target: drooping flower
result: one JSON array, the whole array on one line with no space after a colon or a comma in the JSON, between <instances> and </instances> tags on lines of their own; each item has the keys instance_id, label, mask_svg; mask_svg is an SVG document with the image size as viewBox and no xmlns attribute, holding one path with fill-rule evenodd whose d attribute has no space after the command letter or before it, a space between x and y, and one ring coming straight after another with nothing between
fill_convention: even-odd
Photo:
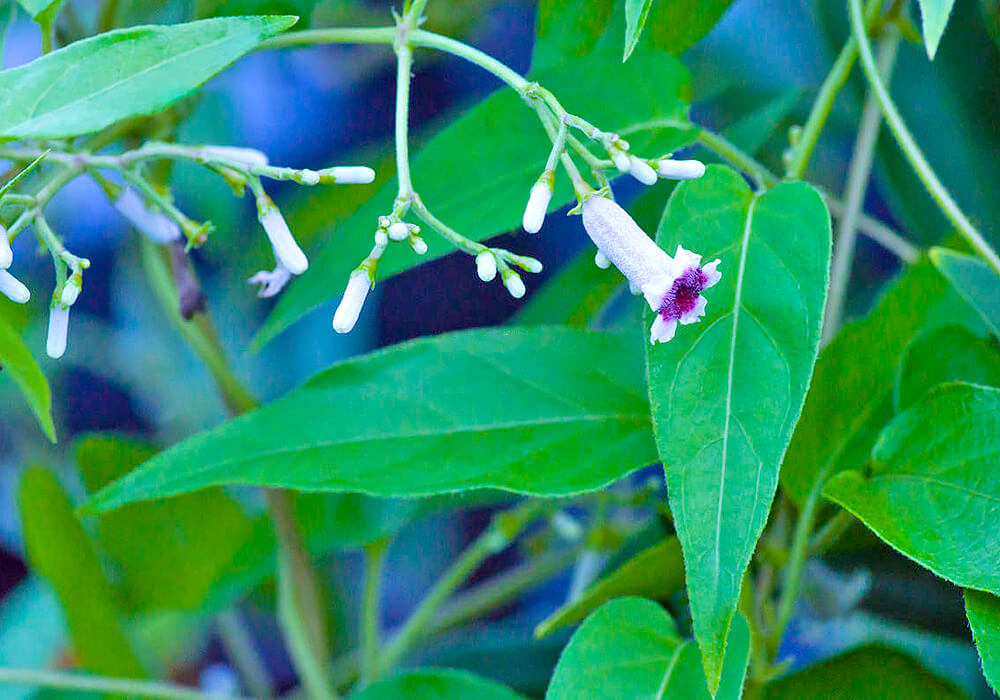
<instances>
[{"instance_id":1,"label":"drooping flower","mask_svg":"<svg viewBox=\"0 0 1000 700\"><path fill-rule=\"evenodd\" d=\"M119 195L114 201L115 208L139 231L153 241L162 244L170 243L181 238L181 230L179 225L164 213L148 208L144 199L131 188L126 187L122 189Z\"/></svg>"},{"instance_id":2,"label":"drooping flower","mask_svg":"<svg viewBox=\"0 0 1000 700\"><path fill-rule=\"evenodd\" d=\"M291 278L292 274L279 260L274 270L270 271L263 270L259 271L248 280L249 284L259 286L258 293L258 297L263 298L268 298L276 295L281 291Z\"/></svg>"},{"instance_id":3,"label":"drooping flower","mask_svg":"<svg viewBox=\"0 0 1000 700\"><path fill-rule=\"evenodd\" d=\"M5 270L9 268L13 261L13 255L6 229L0 223L0 270Z\"/></svg>"},{"instance_id":4,"label":"drooping flower","mask_svg":"<svg viewBox=\"0 0 1000 700\"><path fill-rule=\"evenodd\" d=\"M582 216L585 229L598 248L627 278L632 288L642 292L651 309L657 314L651 329L650 343L667 342L673 338L677 325L694 323L704 316L707 300L700 294L720 281L721 274L718 270L719 259L702 266L701 257L678 246L675 256L671 257L643 232L630 216L618 205L605 197L593 196L582 204Z\"/></svg>"},{"instance_id":5,"label":"drooping flower","mask_svg":"<svg viewBox=\"0 0 1000 700\"><path fill-rule=\"evenodd\" d=\"M333 327L336 332L342 334L350 332L355 326L372 285L371 279L367 270L363 269L357 269L351 275L342 299L335 313L333 321Z\"/></svg>"},{"instance_id":6,"label":"drooping flower","mask_svg":"<svg viewBox=\"0 0 1000 700\"><path fill-rule=\"evenodd\" d=\"M27 303L30 299L30 292L26 286L15 277L5 270L0 270L0 293L6 296L13 302L21 304Z\"/></svg>"},{"instance_id":7,"label":"drooping flower","mask_svg":"<svg viewBox=\"0 0 1000 700\"><path fill-rule=\"evenodd\" d=\"M54 359L59 359L64 355L67 345L69 317L70 308L61 304L60 301L54 301L50 309L46 349L48 356Z\"/></svg>"},{"instance_id":8,"label":"drooping flower","mask_svg":"<svg viewBox=\"0 0 1000 700\"><path fill-rule=\"evenodd\" d=\"M522 220L523 229L528 233L538 233L542 227L553 193L553 172L546 170L532 187Z\"/></svg>"},{"instance_id":9,"label":"drooping flower","mask_svg":"<svg viewBox=\"0 0 1000 700\"><path fill-rule=\"evenodd\" d=\"M280 211L266 194L262 194L257 198L258 218L272 245L276 259L292 274L299 275L305 272L308 268L308 260L303 252L296 242L285 220Z\"/></svg>"}]
</instances>

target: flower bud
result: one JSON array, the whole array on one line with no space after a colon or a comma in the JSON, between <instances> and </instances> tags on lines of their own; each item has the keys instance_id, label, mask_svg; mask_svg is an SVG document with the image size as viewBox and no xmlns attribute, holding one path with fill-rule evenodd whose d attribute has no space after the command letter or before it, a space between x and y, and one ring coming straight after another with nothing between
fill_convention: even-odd
<instances>
[{"instance_id":1,"label":"flower bud","mask_svg":"<svg viewBox=\"0 0 1000 700\"><path fill-rule=\"evenodd\" d=\"M374 170L368 167L362 166L338 166L319 171L320 181L324 184L368 184L374 181L376 174Z\"/></svg>"},{"instance_id":2,"label":"flower bud","mask_svg":"<svg viewBox=\"0 0 1000 700\"><path fill-rule=\"evenodd\" d=\"M601 269L604 270L608 269L611 265L611 261L602 251L598 249L595 255L594 260L596 266Z\"/></svg>"},{"instance_id":3,"label":"flower bud","mask_svg":"<svg viewBox=\"0 0 1000 700\"><path fill-rule=\"evenodd\" d=\"M291 273L297 275L304 273L308 268L308 260L294 239L286 222L280 211L267 196L258 198L258 218L273 247L275 256L280 263Z\"/></svg>"},{"instance_id":4,"label":"flower bud","mask_svg":"<svg viewBox=\"0 0 1000 700\"><path fill-rule=\"evenodd\" d=\"M410 228L406 223L400 222L395 222L388 227L388 237L394 241L402 241L409 237L410 233Z\"/></svg>"},{"instance_id":5,"label":"flower bud","mask_svg":"<svg viewBox=\"0 0 1000 700\"><path fill-rule=\"evenodd\" d=\"M634 178L643 184L648 185L654 185L657 181L657 172L652 168L648 162L633 155L629 157L629 162L630 166L629 171Z\"/></svg>"},{"instance_id":6,"label":"flower bud","mask_svg":"<svg viewBox=\"0 0 1000 700\"><path fill-rule=\"evenodd\" d=\"M333 327L336 332L341 334L350 332L355 326L372 285L367 271L359 268L352 273L342 299L335 313L333 321Z\"/></svg>"},{"instance_id":7,"label":"flower bud","mask_svg":"<svg viewBox=\"0 0 1000 700\"><path fill-rule=\"evenodd\" d=\"M385 231L381 229L375 232L374 241L376 246L382 248L388 247L389 240L388 236Z\"/></svg>"},{"instance_id":8,"label":"flower bud","mask_svg":"<svg viewBox=\"0 0 1000 700\"><path fill-rule=\"evenodd\" d=\"M660 178L678 180L698 179L704 175L706 168L703 162L695 160L683 160L663 159L658 162L656 172Z\"/></svg>"},{"instance_id":9,"label":"flower bud","mask_svg":"<svg viewBox=\"0 0 1000 700\"><path fill-rule=\"evenodd\" d=\"M480 279L485 282L489 282L496 278L497 272L497 266L494 254L490 251L483 251L476 256L475 260L477 268L477 273Z\"/></svg>"},{"instance_id":10,"label":"flower bud","mask_svg":"<svg viewBox=\"0 0 1000 700\"><path fill-rule=\"evenodd\" d=\"M631 168L631 160L628 153L617 147L613 147L608 151L614 164L621 173L624 174L629 172Z\"/></svg>"},{"instance_id":11,"label":"flower bud","mask_svg":"<svg viewBox=\"0 0 1000 700\"><path fill-rule=\"evenodd\" d=\"M410 237L410 243L413 250L417 255L424 256L428 251L428 245L423 239L415 235Z\"/></svg>"},{"instance_id":12,"label":"flower bud","mask_svg":"<svg viewBox=\"0 0 1000 700\"><path fill-rule=\"evenodd\" d=\"M180 239L182 234L180 226L163 212L150 210L142 197L131 188L126 187L122 189L114 203L115 208L140 232L156 243L165 244Z\"/></svg>"},{"instance_id":13,"label":"flower bud","mask_svg":"<svg viewBox=\"0 0 1000 700\"><path fill-rule=\"evenodd\" d=\"M6 270L11 266L13 259L13 255L6 229L0 223L0 270Z\"/></svg>"},{"instance_id":14,"label":"flower bud","mask_svg":"<svg viewBox=\"0 0 1000 700\"><path fill-rule=\"evenodd\" d=\"M30 298L30 293L27 287L11 274L5 270L0 270L0 292L16 303L23 304L28 302Z\"/></svg>"},{"instance_id":15,"label":"flower bud","mask_svg":"<svg viewBox=\"0 0 1000 700\"><path fill-rule=\"evenodd\" d=\"M525 231L532 234L537 233L541 228L544 222L545 216L553 194L553 175L551 171L546 171L533 186L530 192L529 199L523 215L522 224Z\"/></svg>"},{"instance_id":16,"label":"flower bud","mask_svg":"<svg viewBox=\"0 0 1000 700\"><path fill-rule=\"evenodd\" d=\"M216 159L222 159L236 161L241 163L249 167L265 167L269 165L269 160L266 154L258 150L250 148L226 146L207 146L202 149L205 158L209 160Z\"/></svg>"},{"instance_id":17,"label":"flower bud","mask_svg":"<svg viewBox=\"0 0 1000 700\"><path fill-rule=\"evenodd\" d=\"M524 297L526 293L526 289L523 281L517 273L510 270L505 270L503 276L503 283L513 298L520 299Z\"/></svg>"},{"instance_id":18,"label":"flower bud","mask_svg":"<svg viewBox=\"0 0 1000 700\"><path fill-rule=\"evenodd\" d=\"M78 273L74 273L64 285L60 299L62 305L68 307L73 306L77 300L82 290L82 276Z\"/></svg>"},{"instance_id":19,"label":"flower bud","mask_svg":"<svg viewBox=\"0 0 1000 700\"><path fill-rule=\"evenodd\" d=\"M50 309L46 350L48 356L54 359L59 359L65 354L67 343L69 316L69 308L55 301Z\"/></svg>"}]
</instances>

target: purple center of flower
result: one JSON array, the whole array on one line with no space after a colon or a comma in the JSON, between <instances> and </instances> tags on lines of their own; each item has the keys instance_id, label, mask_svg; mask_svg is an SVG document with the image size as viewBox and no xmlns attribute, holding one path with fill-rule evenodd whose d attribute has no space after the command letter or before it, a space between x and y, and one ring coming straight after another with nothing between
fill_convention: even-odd
<instances>
[{"instance_id":1,"label":"purple center of flower","mask_svg":"<svg viewBox=\"0 0 1000 700\"><path fill-rule=\"evenodd\" d=\"M682 275L675 280L671 288L664 297L658 310L658 314L666 321L679 319L694 309L698 299L708 281L707 275L699 268L692 267L687 269Z\"/></svg>"}]
</instances>

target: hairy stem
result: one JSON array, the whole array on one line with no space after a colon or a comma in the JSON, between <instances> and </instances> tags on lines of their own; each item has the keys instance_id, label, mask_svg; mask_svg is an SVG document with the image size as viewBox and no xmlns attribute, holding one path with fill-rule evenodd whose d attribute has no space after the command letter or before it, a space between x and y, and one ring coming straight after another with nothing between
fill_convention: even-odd
<instances>
[{"instance_id":1,"label":"hairy stem","mask_svg":"<svg viewBox=\"0 0 1000 700\"><path fill-rule=\"evenodd\" d=\"M879 73L868 37L859 0L848 0L850 11L852 32L860 52L862 65L868 81L889 126L898 144L916 174L940 209L979 255L1000 275L1000 258L956 203L947 189L939 179L916 142L891 97Z\"/></svg>"},{"instance_id":2,"label":"hairy stem","mask_svg":"<svg viewBox=\"0 0 1000 700\"><path fill-rule=\"evenodd\" d=\"M863 210L882 119L880 107L870 89L864 107L845 186L844 212L836 235L829 293L821 341L824 345L836 334L841 325L855 250L859 218ZM880 43L878 63L880 75L890 82L901 38L899 32L891 29Z\"/></svg>"}]
</instances>

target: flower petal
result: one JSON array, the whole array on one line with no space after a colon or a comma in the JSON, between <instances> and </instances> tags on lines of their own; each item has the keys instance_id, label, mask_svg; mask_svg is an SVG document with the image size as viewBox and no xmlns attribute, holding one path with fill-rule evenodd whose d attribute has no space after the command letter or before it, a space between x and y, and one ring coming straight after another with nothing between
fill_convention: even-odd
<instances>
[{"instance_id":1,"label":"flower petal","mask_svg":"<svg viewBox=\"0 0 1000 700\"><path fill-rule=\"evenodd\" d=\"M718 258L702 267L702 272L706 275L707 280L704 286L704 290L711 287L718 283L721 278L722 274L718 269L718 267L721 261Z\"/></svg>"},{"instance_id":2,"label":"flower petal","mask_svg":"<svg viewBox=\"0 0 1000 700\"><path fill-rule=\"evenodd\" d=\"M707 304L707 299L703 296L699 296L694 306L691 310L680 317L679 322L683 325L689 325L697 322L705 315L705 311Z\"/></svg>"},{"instance_id":3,"label":"flower petal","mask_svg":"<svg viewBox=\"0 0 1000 700\"><path fill-rule=\"evenodd\" d=\"M657 315L651 327L650 342L655 345L658 342L668 342L674 337L678 323L676 319L668 321L665 321L661 316Z\"/></svg>"},{"instance_id":4,"label":"flower petal","mask_svg":"<svg viewBox=\"0 0 1000 700\"><path fill-rule=\"evenodd\" d=\"M641 290L652 311L658 311L663 303L663 299L671 289L676 279L675 275L664 274L642 285Z\"/></svg>"},{"instance_id":5,"label":"flower petal","mask_svg":"<svg viewBox=\"0 0 1000 700\"><path fill-rule=\"evenodd\" d=\"M701 263L701 256L694 253L678 245L677 249L673 258L678 271L678 276L688 269L693 268L699 268Z\"/></svg>"}]
</instances>

